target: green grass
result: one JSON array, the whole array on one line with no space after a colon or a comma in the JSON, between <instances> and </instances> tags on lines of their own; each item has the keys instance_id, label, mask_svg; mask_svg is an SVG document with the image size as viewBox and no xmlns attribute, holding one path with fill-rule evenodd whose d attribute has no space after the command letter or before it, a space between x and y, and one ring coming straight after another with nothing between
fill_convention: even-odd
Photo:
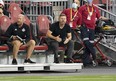
<instances>
[{"instance_id":1,"label":"green grass","mask_svg":"<svg viewBox=\"0 0 116 81\"><path fill-rule=\"evenodd\" d=\"M116 81L116 75L91 75L89 76L14 76L8 77L10 76L6 77L0 77L0 81Z\"/></svg>"}]
</instances>

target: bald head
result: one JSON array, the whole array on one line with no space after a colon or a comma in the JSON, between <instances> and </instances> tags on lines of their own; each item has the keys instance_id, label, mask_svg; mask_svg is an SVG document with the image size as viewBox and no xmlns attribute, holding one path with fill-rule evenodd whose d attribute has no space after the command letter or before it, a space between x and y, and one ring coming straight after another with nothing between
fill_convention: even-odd
<instances>
[{"instance_id":1,"label":"bald head","mask_svg":"<svg viewBox=\"0 0 116 81\"><path fill-rule=\"evenodd\" d=\"M24 15L23 14L19 14L18 16L17 23L19 26L22 25L25 19Z\"/></svg>"}]
</instances>

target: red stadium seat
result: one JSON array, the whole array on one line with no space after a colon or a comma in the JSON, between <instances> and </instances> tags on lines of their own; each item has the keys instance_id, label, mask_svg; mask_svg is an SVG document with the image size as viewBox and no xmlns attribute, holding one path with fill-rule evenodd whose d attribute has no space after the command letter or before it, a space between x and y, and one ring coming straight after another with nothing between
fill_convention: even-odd
<instances>
[{"instance_id":1,"label":"red stadium seat","mask_svg":"<svg viewBox=\"0 0 116 81\"><path fill-rule=\"evenodd\" d=\"M37 21L36 21L38 28L37 27L38 31L38 35L41 36L46 36L46 34L49 28L50 22L47 16L43 15L39 15L37 18Z\"/></svg>"},{"instance_id":2,"label":"red stadium seat","mask_svg":"<svg viewBox=\"0 0 116 81\"><path fill-rule=\"evenodd\" d=\"M22 9L20 8L18 4L14 3L11 3L8 10L10 12L11 16L12 23L15 23L17 20L18 15L22 13L23 13Z\"/></svg>"},{"instance_id":3,"label":"red stadium seat","mask_svg":"<svg viewBox=\"0 0 116 81\"><path fill-rule=\"evenodd\" d=\"M3 17L0 17L0 28L1 30L0 35L3 35L11 24L11 19L10 21L9 17L5 16L1 16Z\"/></svg>"},{"instance_id":4,"label":"red stadium seat","mask_svg":"<svg viewBox=\"0 0 116 81\"><path fill-rule=\"evenodd\" d=\"M1 16L3 17L0 17L0 45L2 45L6 43L7 37L4 36L5 33L8 28L11 24L11 19L10 21L9 17L5 16ZM9 49L8 46L0 46L0 50L5 51L3 50L8 50Z\"/></svg>"},{"instance_id":5,"label":"red stadium seat","mask_svg":"<svg viewBox=\"0 0 116 81\"><path fill-rule=\"evenodd\" d=\"M37 24L37 38L41 39L40 40L39 44L43 44L44 41L45 43L45 40L46 34L49 28L50 22L47 16L45 15L39 15L37 18L36 22Z\"/></svg>"},{"instance_id":6,"label":"red stadium seat","mask_svg":"<svg viewBox=\"0 0 116 81\"><path fill-rule=\"evenodd\" d=\"M50 25L50 21L46 15L39 15L36 22L37 22L37 26L38 38L40 38L40 45L42 41L42 44L44 40L45 41L47 31L49 30ZM59 50L65 50L65 48L63 47L59 47Z\"/></svg>"},{"instance_id":7,"label":"red stadium seat","mask_svg":"<svg viewBox=\"0 0 116 81\"><path fill-rule=\"evenodd\" d=\"M38 16L37 20L38 28L39 26L38 30L40 31L40 36L43 36L41 37L46 36L47 30L49 29L49 25L50 23L48 18L46 17L48 16L45 16L41 15L43 16ZM4 33L10 25L11 24L11 20L6 16L4 16L0 18L0 24L1 28L5 29L4 30ZM48 50L48 46L46 45L36 45L34 49L35 50L40 50L38 52L42 53L42 52L46 54L46 56L47 56L46 52L47 54L46 50ZM8 51L9 49L9 47L5 45L1 46L0 47L0 51ZM24 45L23 45L20 47L20 51L24 51L28 48ZM25 16L26 21L24 22L29 25L30 23L30 19L29 21L28 17ZM63 47L59 47L59 50L64 50L64 48ZM9 53L7 56L9 57ZM47 63L47 59L46 57L46 61ZM6 60L9 61L9 59Z\"/></svg>"},{"instance_id":8,"label":"red stadium seat","mask_svg":"<svg viewBox=\"0 0 116 81\"><path fill-rule=\"evenodd\" d=\"M5 51L9 49L9 47L7 46L0 46L0 51L4 51L5 49Z\"/></svg>"},{"instance_id":9,"label":"red stadium seat","mask_svg":"<svg viewBox=\"0 0 116 81\"><path fill-rule=\"evenodd\" d=\"M29 27L31 22L27 16L26 15L25 18L25 19L24 23L28 25Z\"/></svg>"}]
</instances>

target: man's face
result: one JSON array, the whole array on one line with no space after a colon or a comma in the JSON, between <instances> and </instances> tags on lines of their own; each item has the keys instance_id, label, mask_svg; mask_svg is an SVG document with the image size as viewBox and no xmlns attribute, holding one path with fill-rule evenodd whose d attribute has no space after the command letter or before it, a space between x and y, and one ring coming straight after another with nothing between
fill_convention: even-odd
<instances>
[{"instance_id":1,"label":"man's face","mask_svg":"<svg viewBox=\"0 0 116 81\"><path fill-rule=\"evenodd\" d=\"M72 3L72 7L73 9L77 9L78 8L78 4L74 3Z\"/></svg>"},{"instance_id":2,"label":"man's face","mask_svg":"<svg viewBox=\"0 0 116 81\"><path fill-rule=\"evenodd\" d=\"M17 21L17 23L19 26L23 24L24 20L24 16L23 15L19 15Z\"/></svg>"},{"instance_id":3,"label":"man's face","mask_svg":"<svg viewBox=\"0 0 116 81\"><path fill-rule=\"evenodd\" d=\"M59 19L59 23L63 25L66 23L66 16L60 16Z\"/></svg>"},{"instance_id":4,"label":"man's face","mask_svg":"<svg viewBox=\"0 0 116 81\"><path fill-rule=\"evenodd\" d=\"M74 0L75 3L79 5L77 6L80 6L80 1L78 0Z\"/></svg>"},{"instance_id":5,"label":"man's face","mask_svg":"<svg viewBox=\"0 0 116 81\"><path fill-rule=\"evenodd\" d=\"M0 4L0 8L3 8L3 6L4 5Z\"/></svg>"},{"instance_id":6,"label":"man's face","mask_svg":"<svg viewBox=\"0 0 116 81\"><path fill-rule=\"evenodd\" d=\"M3 11L0 7L0 18L3 14Z\"/></svg>"},{"instance_id":7,"label":"man's face","mask_svg":"<svg viewBox=\"0 0 116 81\"><path fill-rule=\"evenodd\" d=\"M3 11L0 7L0 14L4 13L3 12Z\"/></svg>"}]
</instances>

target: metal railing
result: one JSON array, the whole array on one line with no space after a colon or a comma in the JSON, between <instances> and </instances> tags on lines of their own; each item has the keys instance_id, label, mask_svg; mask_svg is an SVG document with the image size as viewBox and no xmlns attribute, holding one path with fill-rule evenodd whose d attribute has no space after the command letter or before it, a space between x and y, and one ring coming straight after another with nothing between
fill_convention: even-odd
<instances>
[{"instance_id":1,"label":"metal railing","mask_svg":"<svg viewBox=\"0 0 116 81\"><path fill-rule=\"evenodd\" d=\"M99 43L105 45L109 47L109 49L116 49L116 35L106 35L107 39L104 37L102 41ZM101 15L112 20L112 22L113 20L116 27L116 14L113 13L109 11L97 6L101 13ZM95 4L95 6L96 6L96 5Z\"/></svg>"},{"instance_id":2,"label":"metal railing","mask_svg":"<svg viewBox=\"0 0 116 81\"><path fill-rule=\"evenodd\" d=\"M101 15L112 20L112 22L113 20L116 25L116 15L112 13L111 12L104 9L98 6L97 6L101 13ZM96 6L96 5L95 4L95 6Z\"/></svg>"},{"instance_id":3,"label":"metal railing","mask_svg":"<svg viewBox=\"0 0 116 81\"><path fill-rule=\"evenodd\" d=\"M10 4L10 3L14 2L19 4L19 5L26 15L28 15L31 21L32 19L32 21L36 20L36 17L33 15L49 15L53 17L55 22L56 21L58 20L58 17L62 10L68 7L70 7L70 0L4 0L5 4L5 8L8 9L8 8Z\"/></svg>"},{"instance_id":4,"label":"metal railing","mask_svg":"<svg viewBox=\"0 0 116 81\"><path fill-rule=\"evenodd\" d=\"M100 2L100 5L98 2L97 6L98 4L101 8L102 7L108 11L110 11L112 13L116 14L116 0L105 0L105 2L102 1L104 0L98 0L103 2Z\"/></svg>"},{"instance_id":5,"label":"metal railing","mask_svg":"<svg viewBox=\"0 0 116 81\"><path fill-rule=\"evenodd\" d=\"M35 19L36 21L36 16L34 15L39 15L43 14L45 15L49 15L53 17L54 21L57 21L58 19L58 17L62 10L66 8L70 7L70 6L72 2L71 0L4 0L6 9L8 9L10 3L15 2L19 4L21 8L24 12L25 14L29 16L30 20L34 21ZM111 13L116 11L114 10L116 10L114 5L116 2L116 0L112 0L112 3L111 0L106 0L107 4L106 2L106 10L98 6L97 6L101 12L101 15L108 18L112 20L116 23L116 15L113 13Z\"/></svg>"},{"instance_id":6,"label":"metal railing","mask_svg":"<svg viewBox=\"0 0 116 81\"><path fill-rule=\"evenodd\" d=\"M115 14L116 14L116 0L112 0L112 2L111 7L112 5L111 9L112 8L111 12Z\"/></svg>"}]
</instances>

